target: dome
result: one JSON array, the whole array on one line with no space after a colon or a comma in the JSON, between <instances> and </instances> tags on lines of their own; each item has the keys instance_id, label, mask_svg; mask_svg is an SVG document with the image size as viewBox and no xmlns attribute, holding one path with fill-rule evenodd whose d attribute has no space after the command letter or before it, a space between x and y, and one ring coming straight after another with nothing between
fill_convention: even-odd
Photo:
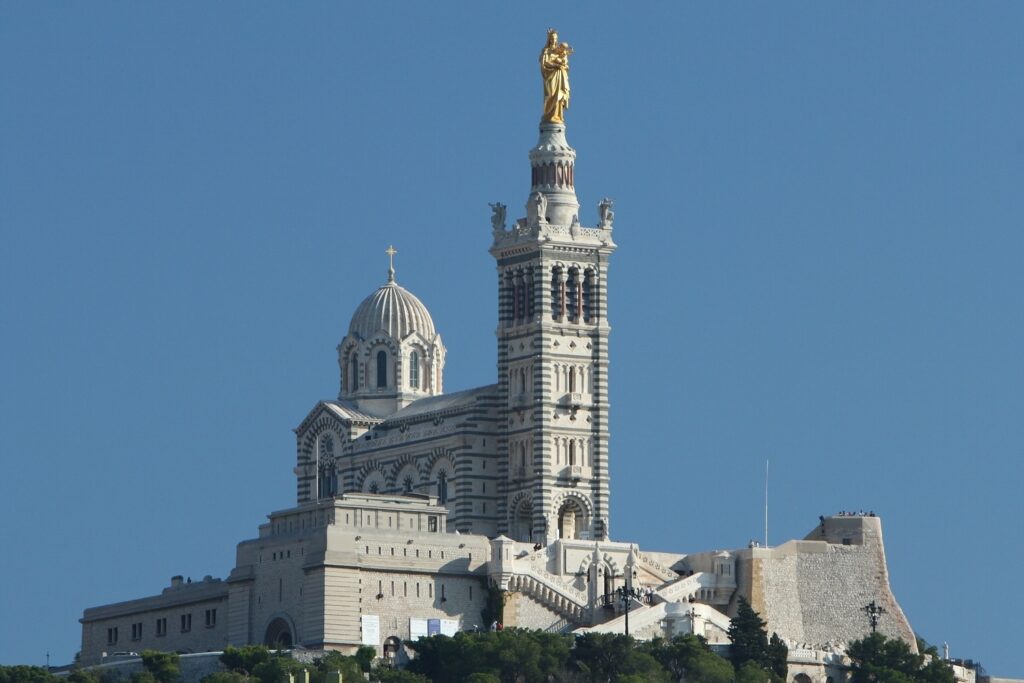
<instances>
[{"instance_id":1,"label":"dome","mask_svg":"<svg viewBox=\"0 0 1024 683\"><path fill-rule=\"evenodd\" d=\"M368 297L358 306L350 322L348 334L366 340L382 330L394 339L401 340L413 332L417 332L427 341L432 341L436 334L434 324L428 310L418 298L389 278L389 281Z\"/></svg>"}]
</instances>

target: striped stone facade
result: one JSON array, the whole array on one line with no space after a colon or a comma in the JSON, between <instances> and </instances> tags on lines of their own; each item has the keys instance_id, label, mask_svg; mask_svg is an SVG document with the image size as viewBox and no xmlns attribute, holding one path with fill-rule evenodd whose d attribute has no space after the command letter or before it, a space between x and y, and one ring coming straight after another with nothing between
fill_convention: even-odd
<instances>
[{"instance_id":1,"label":"striped stone facade","mask_svg":"<svg viewBox=\"0 0 1024 683\"><path fill-rule=\"evenodd\" d=\"M539 143L530 153L533 183L525 217L516 221L510 230L496 225L491 252L498 265L498 420L497 461L502 469L498 503L498 530L516 540L545 544L559 538L608 539L609 487L608 464L608 341L607 278L609 258L614 249L610 222L598 228L584 228L579 221L574 185L538 168L574 167L575 153L565 140L565 126L547 123L541 126Z\"/></svg>"}]
</instances>

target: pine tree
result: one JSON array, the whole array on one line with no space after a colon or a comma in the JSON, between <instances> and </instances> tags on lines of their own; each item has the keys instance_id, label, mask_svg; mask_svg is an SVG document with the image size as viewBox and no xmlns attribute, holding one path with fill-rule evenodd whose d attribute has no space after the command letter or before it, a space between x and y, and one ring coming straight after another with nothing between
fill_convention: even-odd
<instances>
[{"instance_id":1,"label":"pine tree","mask_svg":"<svg viewBox=\"0 0 1024 683\"><path fill-rule=\"evenodd\" d=\"M747 662L753 662L763 667L768 660L768 654L769 642L765 628L766 623L750 605L744 597L740 596L736 617L732 619L728 634L732 642L730 650L730 658L737 669Z\"/></svg>"},{"instance_id":2,"label":"pine tree","mask_svg":"<svg viewBox=\"0 0 1024 683\"><path fill-rule=\"evenodd\" d=\"M773 632L768 644L766 664L766 668L777 675L784 680L788 680L788 648L777 633Z\"/></svg>"}]
</instances>

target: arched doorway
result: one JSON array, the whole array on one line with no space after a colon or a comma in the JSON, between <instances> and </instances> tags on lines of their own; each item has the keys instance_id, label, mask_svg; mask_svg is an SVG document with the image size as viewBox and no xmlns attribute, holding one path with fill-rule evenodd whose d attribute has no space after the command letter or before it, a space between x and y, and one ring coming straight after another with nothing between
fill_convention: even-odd
<instances>
[{"instance_id":1,"label":"arched doorway","mask_svg":"<svg viewBox=\"0 0 1024 683\"><path fill-rule=\"evenodd\" d=\"M384 640L382 648L383 658L393 666L401 665L405 663L406 658L401 639L396 636L391 636Z\"/></svg>"},{"instance_id":2,"label":"arched doorway","mask_svg":"<svg viewBox=\"0 0 1024 683\"><path fill-rule=\"evenodd\" d=\"M513 511L512 530L512 535L514 540L522 542L533 542L533 510L532 503L528 498L524 498L517 503Z\"/></svg>"},{"instance_id":3,"label":"arched doorway","mask_svg":"<svg viewBox=\"0 0 1024 683\"><path fill-rule=\"evenodd\" d=\"M283 617L277 617L271 621L267 628L264 640L264 644L271 649L292 649L294 642L294 637L289 623Z\"/></svg>"},{"instance_id":4,"label":"arched doorway","mask_svg":"<svg viewBox=\"0 0 1024 683\"><path fill-rule=\"evenodd\" d=\"M571 499L568 500L560 507L558 515L558 526L559 538L569 540L580 539L587 526L587 522L585 512L579 502Z\"/></svg>"},{"instance_id":5,"label":"arched doorway","mask_svg":"<svg viewBox=\"0 0 1024 683\"><path fill-rule=\"evenodd\" d=\"M793 679L793 683L812 683L812 679L808 675L803 673L798 673Z\"/></svg>"}]
</instances>

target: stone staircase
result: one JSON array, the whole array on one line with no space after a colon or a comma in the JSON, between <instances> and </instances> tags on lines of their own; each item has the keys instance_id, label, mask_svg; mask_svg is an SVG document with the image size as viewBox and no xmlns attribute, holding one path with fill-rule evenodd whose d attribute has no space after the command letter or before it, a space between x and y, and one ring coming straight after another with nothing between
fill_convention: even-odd
<instances>
[{"instance_id":1,"label":"stone staircase","mask_svg":"<svg viewBox=\"0 0 1024 683\"><path fill-rule=\"evenodd\" d=\"M668 567L663 565L641 551L638 555L641 566L646 570L664 582L670 582L679 578L679 574Z\"/></svg>"},{"instance_id":2,"label":"stone staircase","mask_svg":"<svg viewBox=\"0 0 1024 683\"><path fill-rule=\"evenodd\" d=\"M576 623L581 623L585 620L586 611L589 606L586 594L567 585L558 578L532 563L524 563L517 568L517 572L510 580L508 589L524 593L563 617Z\"/></svg>"},{"instance_id":3,"label":"stone staircase","mask_svg":"<svg viewBox=\"0 0 1024 683\"><path fill-rule=\"evenodd\" d=\"M654 603L662 603L683 602L693 598L697 600L707 600L713 596L717 578L712 574L705 572L699 572L689 576L676 578L656 590L654 594Z\"/></svg>"}]
</instances>

